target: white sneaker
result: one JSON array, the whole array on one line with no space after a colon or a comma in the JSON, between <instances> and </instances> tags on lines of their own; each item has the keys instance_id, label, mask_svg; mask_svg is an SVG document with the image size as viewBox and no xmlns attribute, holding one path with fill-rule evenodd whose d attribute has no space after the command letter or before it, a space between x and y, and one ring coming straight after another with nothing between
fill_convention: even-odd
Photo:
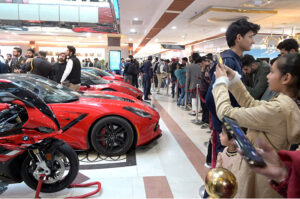
<instances>
[{"instance_id":1,"label":"white sneaker","mask_svg":"<svg viewBox=\"0 0 300 199\"><path fill-rule=\"evenodd\" d=\"M203 165L207 168L211 169L212 168L211 165L210 165L206 163Z\"/></svg>"}]
</instances>

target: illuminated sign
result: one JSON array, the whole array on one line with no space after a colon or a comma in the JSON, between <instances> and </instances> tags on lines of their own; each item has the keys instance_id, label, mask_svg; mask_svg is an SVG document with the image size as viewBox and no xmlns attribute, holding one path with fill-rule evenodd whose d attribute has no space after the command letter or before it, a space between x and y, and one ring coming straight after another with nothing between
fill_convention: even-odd
<instances>
[{"instance_id":1,"label":"illuminated sign","mask_svg":"<svg viewBox=\"0 0 300 199\"><path fill-rule=\"evenodd\" d=\"M115 14L117 21L119 18L119 5L118 0L112 0L113 6L114 6Z\"/></svg>"},{"instance_id":2,"label":"illuminated sign","mask_svg":"<svg viewBox=\"0 0 300 199\"><path fill-rule=\"evenodd\" d=\"M120 70L121 58L121 51L109 51L109 56L110 70Z\"/></svg>"}]
</instances>

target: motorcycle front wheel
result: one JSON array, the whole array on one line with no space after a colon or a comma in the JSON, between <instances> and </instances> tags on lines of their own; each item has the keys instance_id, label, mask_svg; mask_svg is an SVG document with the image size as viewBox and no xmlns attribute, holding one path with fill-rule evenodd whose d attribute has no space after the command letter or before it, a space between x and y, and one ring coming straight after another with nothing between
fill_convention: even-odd
<instances>
[{"instance_id":1,"label":"motorcycle front wheel","mask_svg":"<svg viewBox=\"0 0 300 199\"><path fill-rule=\"evenodd\" d=\"M79 163L77 154L74 151L69 145L63 144L56 149L52 156L51 160L47 160L47 166L51 169L51 173L45 177L42 185L41 192L50 193L57 192L66 188L74 181L78 173L79 167ZM37 188L38 182L40 176L37 172L36 165L36 160L29 155L25 159L22 165L21 174L24 181L30 188L35 189Z\"/></svg>"}]
</instances>

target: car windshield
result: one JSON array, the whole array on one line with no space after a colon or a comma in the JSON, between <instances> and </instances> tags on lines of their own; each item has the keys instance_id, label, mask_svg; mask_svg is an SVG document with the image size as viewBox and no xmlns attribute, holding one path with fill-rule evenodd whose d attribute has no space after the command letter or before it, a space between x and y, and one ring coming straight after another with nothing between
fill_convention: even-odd
<instances>
[{"instance_id":1,"label":"car windshield","mask_svg":"<svg viewBox=\"0 0 300 199\"><path fill-rule=\"evenodd\" d=\"M88 72L82 72L81 75L81 79L83 83L87 83L92 85L103 84L107 84L111 82L107 80L104 80L104 79L100 77L95 75Z\"/></svg>"},{"instance_id":2,"label":"car windshield","mask_svg":"<svg viewBox=\"0 0 300 199\"><path fill-rule=\"evenodd\" d=\"M99 69L95 68L83 68L81 69L87 72L89 72L95 75L103 77L104 76L113 76L113 75L109 73Z\"/></svg>"},{"instance_id":3,"label":"car windshield","mask_svg":"<svg viewBox=\"0 0 300 199\"><path fill-rule=\"evenodd\" d=\"M6 78L27 89L30 90L36 94L41 98L47 103L64 103L68 102L77 101L79 98L80 94L76 92L74 92L67 88L63 87L55 82L50 80L46 78L34 78L38 76L33 76L33 78L27 78L15 76L11 76Z\"/></svg>"}]
</instances>

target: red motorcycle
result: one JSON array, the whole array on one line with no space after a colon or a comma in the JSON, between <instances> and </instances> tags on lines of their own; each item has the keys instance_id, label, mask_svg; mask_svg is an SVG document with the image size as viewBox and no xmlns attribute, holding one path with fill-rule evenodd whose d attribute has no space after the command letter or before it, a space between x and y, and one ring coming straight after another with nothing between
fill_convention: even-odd
<instances>
[{"instance_id":1,"label":"red motorcycle","mask_svg":"<svg viewBox=\"0 0 300 199\"><path fill-rule=\"evenodd\" d=\"M49 107L36 95L30 91L20 87L14 94L7 92L0 92L0 180L4 185L24 182L32 189L36 189L41 176L44 176L41 192L51 193L59 191L69 186L77 176L79 168L79 163L77 155L71 147L61 140L56 137L68 129L72 124L68 125L61 129L55 116ZM6 187L2 185L2 192ZM32 118L39 118L38 120Z\"/></svg>"}]
</instances>

